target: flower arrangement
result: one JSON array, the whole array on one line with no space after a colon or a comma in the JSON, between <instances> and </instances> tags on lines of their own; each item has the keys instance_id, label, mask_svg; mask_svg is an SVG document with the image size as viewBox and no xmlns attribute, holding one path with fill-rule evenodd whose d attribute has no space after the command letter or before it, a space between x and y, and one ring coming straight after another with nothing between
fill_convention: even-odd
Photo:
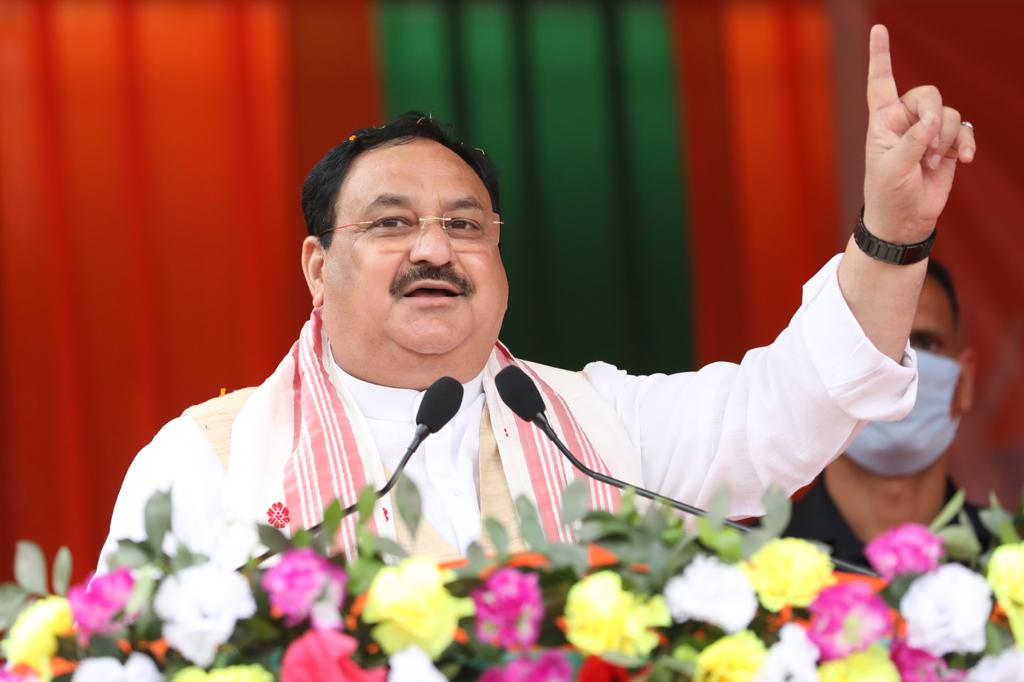
<instances>
[{"instance_id":1,"label":"flower arrangement","mask_svg":"<svg viewBox=\"0 0 1024 682\"><path fill-rule=\"evenodd\" d=\"M563 497L563 519L574 526L578 544L553 544L543 535L536 511L524 498L518 501L520 536L531 552L510 554L508 530L490 518L483 523L493 552L472 544L463 565L445 568L421 557L408 557L399 545L360 526L358 556L337 556L328 549L341 521L341 504L331 505L319 532L303 531L288 539L273 523L257 530L272 559L254 558L240 568L224 567L179 546L169 555L170 494L158 493L146 505L146 541L123 541L108 561L112 571L70 587L71 555L62 548L48 572L41 550L29 542L18 543L15 584L0 585L0 682L101 681L240 682L482 680L489 682L587 680L795 681L893 680L924 682L1020 679L1024 666L1024 509L1013 515L994 503L981 517L998 542L993 548L981 548L955 497L930 528L911 524L890 530L870 544L866 554L880 578L835 573L826 550L807 541L778 537L789 518L789 500L777 490L765 494L766 517L749 534L723 524L728 495L715 495L709 515L693 523L657 505L641 508L628 493L616 513L588 511L586 486L571 484ZM412 533L419 522L418 493L409 481L401 481L397 506ZM360 496L357 513L368 519L376 498L370 489Z\"/></svg>"}]
</instances>

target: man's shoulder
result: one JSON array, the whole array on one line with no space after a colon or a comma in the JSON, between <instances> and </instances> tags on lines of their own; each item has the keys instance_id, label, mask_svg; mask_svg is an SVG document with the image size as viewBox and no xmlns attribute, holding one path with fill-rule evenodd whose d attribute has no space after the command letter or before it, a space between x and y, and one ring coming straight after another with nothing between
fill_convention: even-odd
<instances>
[{"instance_id":1,"label":"man's shoulder","mask_svg":"<svg viewBox=\"0 0 1024 682\"><path fill-rule=\"evenodd\" d=\"M190 418L198 424L203 434L213 448L222 463L226 468L230 449L231 429L236 417L256 389L254 386L237 390L190 407L183 412L182 416Z\"/></svg>"}]
</instances>

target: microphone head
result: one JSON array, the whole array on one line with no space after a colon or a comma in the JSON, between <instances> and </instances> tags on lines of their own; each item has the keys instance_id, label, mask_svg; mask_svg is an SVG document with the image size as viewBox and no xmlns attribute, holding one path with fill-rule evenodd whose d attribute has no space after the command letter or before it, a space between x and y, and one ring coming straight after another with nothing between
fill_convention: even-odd
<instances>
[{"instance_id":1,"label":"microphone head","mask_svg":"<svg viewBox=\"0 0 1024 682\"><path fill-rule=\"evenodd\" d=\"M546 410L541 394L535 384L521 368L515 365L509 365L500 371L495 377L495 384L501 398L510 409L526 422L532 422Z\"/></svg>"},{"instance_id":2,"label":"microphone head","mask_svg":"<svg viewBox=\"0 0 1024 682\"><path fill-rule=\"evenodd\" d=\"M430 433L435 433L444 427L454 416L458 411L461 405L464 390L462 385L452 377L444 376L437 380L427 389L419 407L416 417L416 424L426 426Z\"/></svg>"}]
</instances>

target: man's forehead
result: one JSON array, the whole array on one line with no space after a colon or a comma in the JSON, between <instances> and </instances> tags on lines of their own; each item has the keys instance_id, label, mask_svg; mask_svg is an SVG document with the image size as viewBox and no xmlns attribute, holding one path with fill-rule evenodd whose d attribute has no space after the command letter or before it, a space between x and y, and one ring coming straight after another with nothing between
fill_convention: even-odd
<instances>
[{"instance_id":1,"label":"man's forehead","mask_svg":"<svg viewBox=\"0 0 1024 682\"><path fill-rule=\"evenodd\" d=\"M490 209L490 199L486 188L476 172L461 158L451 150L431 140L417 139L412 141L385 145L365 152L355 159L341 185L336 204L339 211L360 211L377 206L403 206L425 201L435 201L467 207L474 204L485 209Z\"/></svg>"}]
</instances>

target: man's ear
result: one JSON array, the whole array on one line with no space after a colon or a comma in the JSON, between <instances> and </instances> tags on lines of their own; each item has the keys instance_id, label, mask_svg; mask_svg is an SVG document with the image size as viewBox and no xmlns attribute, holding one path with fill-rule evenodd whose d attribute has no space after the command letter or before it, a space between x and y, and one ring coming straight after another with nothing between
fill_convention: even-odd
<instances>
[{"instance_id":1,"label":"man's ear","mask_svg":"<svg viewBox=\"0 0 1024 682\"><path fill-rule=\"evenodd\" d=\"M324 301L324 288L323 273L326 255L325 250L318 237L309 236L303 241L301 259L303 272L312 297L312 307L322 306Z\"/></svg>"},{"instance_id":2,"label":"man's ear","mask_svg":"<svg viewBox=\"0 0 1024 682\"><path fill-rule=\"evenodd\" d=\"M954 394L951 409L952 416L957 417L967 413L972 409L975 398L975 387L976 355L973 347L962 350L957 358L960 364L960 376Z\"/></svg>"}]
</instances>

